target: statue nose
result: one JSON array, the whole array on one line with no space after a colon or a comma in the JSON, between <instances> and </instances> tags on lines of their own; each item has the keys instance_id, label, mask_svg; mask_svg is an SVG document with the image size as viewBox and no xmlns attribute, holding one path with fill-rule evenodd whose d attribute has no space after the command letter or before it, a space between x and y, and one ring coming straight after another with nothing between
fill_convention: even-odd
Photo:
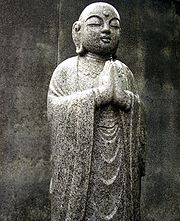
<instances>
[{"instance_id":1,"label":"statue nose","mask_svg":"<svg viewBox=\"0 0 180 221\"><path fill-rule=\"evenodd\" d=\"M110 28L108 24L104 24L102 31L102 33L110 34L111 33Z\"/></svg>"}]
</instances>

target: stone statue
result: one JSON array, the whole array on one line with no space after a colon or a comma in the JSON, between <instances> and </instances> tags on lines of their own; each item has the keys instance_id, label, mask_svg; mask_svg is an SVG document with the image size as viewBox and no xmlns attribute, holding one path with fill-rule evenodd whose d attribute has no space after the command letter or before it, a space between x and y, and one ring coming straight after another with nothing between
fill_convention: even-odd
<instances>
[{"instance_id":1,"label":"stone statue","mask_svg":"<svg viewBox=\"0 0 180 221\"><path fill-rule=\"evenodd\" d=\"M76 46L77 56L68 59L58 65L54 72L50 83L48 95L48 117L51 129L52 153L52 177L50 186L50 190L52 199L52 221L140 221L140 190L141 178L144 174L144 157L145 135L142 105L136 90L136 86L133 75L129 68L120 61L116 59L116 51L118 46L120 30L120 16L114 7L106 3L98 2L90 5L86 7L80 16L78 21L73 24L72 31L73 39Z\"/></svg>"}]
</instances>

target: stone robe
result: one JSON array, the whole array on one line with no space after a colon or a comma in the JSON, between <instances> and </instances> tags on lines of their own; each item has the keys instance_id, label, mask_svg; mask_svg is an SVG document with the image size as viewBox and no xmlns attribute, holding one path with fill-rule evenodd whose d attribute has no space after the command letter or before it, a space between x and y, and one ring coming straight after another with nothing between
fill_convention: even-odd
<instances>
[{"instance_id":1,"label":"stone robe","mask_svg":"<svg viewBox=\"0 0 180 221\"><path fill-rule=\"evenodd\" d=\"M96 106L94 94L92 88L98 86L98 76L93 77L85 74L78 66L78 57L74 57L68 59L60 64L54 72L50 83L48 95L48 116L51 129L52 161L52 176L50 189L52 200L52 221L103 221L107 220L116 221L140 221L140 190L141 176L144 175L144 154L145 136L143 111L141 103L137 94L133 76L128 67L118 60L115 61L117 68L115 79L116 84L123 89L133 92L131 95L132 102L130 110L126 111L117 106L111 104Z\"/></svg>"}]
</instances>

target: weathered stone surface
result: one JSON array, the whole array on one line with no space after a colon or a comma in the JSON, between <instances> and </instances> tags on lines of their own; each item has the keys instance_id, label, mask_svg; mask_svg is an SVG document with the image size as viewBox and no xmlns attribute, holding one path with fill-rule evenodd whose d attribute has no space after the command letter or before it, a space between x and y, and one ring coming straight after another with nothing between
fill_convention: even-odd
<instances>
[{"instance_id":1,"label":"weathered stone surface","mask_svg":"<svg viewBox=\"0 0 180 221\"><path fill-rule=\"evenodd\" d=\"M52 207L51 211L52 217L52 221L62 220L81 221L90 220L95 221L106 220L117 221L121 220L132 221L140 221L140 198L141 178L144 174L145 139L144 118L143 108L136 89L136 85L132 73L127 66L115 58L115 54L119 43L120 25L121 27L119 13L110 5L106 3L94 3L85 8L80 16L78 21L73 24L73 39L75 43L78 56L70 58L61 63L56 69L51 80L48 95L48 115L51 128L52 156L52 176L50 190L52 197Z\"/></svg>"},{"instance_id":2,"label":"weathered stone surface","mask_svg":"<svg viewBox=\"0 0 180 221\"><path fill-rule=\"evenodd\" d=\"M49 156L49 143L47 133L46 108L46 94L52 71L56 65L57 47L59 43L58 57L60 62L75 54L75 48L71 36L71 28L73 23L78 17L83 8L92 2L92 0L62 0L58 1L40 0L28 0L24 1L16 0L0 0L0 7L0 88L0 207L0 221L32 221L49 220L50 203L48 198L49 172L50 165L48 160ZM148 134L147 141L146 174L142 183L142 221L172 221L179 220L179 171L179 145L180 117L179 113L180 105L180 98L179 51L179 28L180 2L173 0L107 0L121 13L122 27L119 46L117 53L118 58L128 65L136 78L140 93L146 105L148 114L147 123ZM37 163L42 157L46 160L46 165ZM21 156L20 151L26 156L27 162ZM28 131L24 130L21 125L29 127ZM21 140L18 135L23 132ZM59 42L56 41L59 34ZM20 123L18 128L16 122ZM23 86L21 88L15 85Z\"/></svg>"},{"instance_id":3,"label":"weathered stone surface","mask_svg":"<svg viewBox=\"0 0 180 221\"><path fill-rule=\"evenodd\" d=\"M179 36L180 18L180 2L172 0L126 0L118 1L110 0L108 2L115 6L120 11L122 23L122 28L119 47L117 51L117 56L132 69L137 82L140 94L146 104L147 112L147 128L148 132L147 141L146 170L146 175L143 179L142 186L142 219L146 221L172 221L180 219L178 206L179 204L179 187L180 183L179 178L179 145L180 117L179 112L180 100L176 98L180 96L179 53L179 49L180 40ZM84 6L90 4L91 0L79 1L74 5L72 0L62 0L60 13L61 17L60 28L61 31L59 39L67 39L69 46L67 50L64 50L65 45L60 40L59 61L62 61L73 54L74 51L73 44L70 37L71 29L67 24L72 24L75 17L77 19Z\"/></svg>"},{"instance_id":4,"label":"weathered stone surface","mask_svg":"<svg viewBox=\"0 0 180 221\"><path fill-rule=\"evenodd\" d=\"M0 115L0 221L42 221L50 219L50 203L48 189L49 189L50 169L49 159L50 155L49 141L46 114L46 99L48 86L52 71L56 64L57 44L57 20L56 3L51 1L30 1L32 0L23 1L1 0L0 5L1 10L0 17Z\"/></svg>"}]
</instances>

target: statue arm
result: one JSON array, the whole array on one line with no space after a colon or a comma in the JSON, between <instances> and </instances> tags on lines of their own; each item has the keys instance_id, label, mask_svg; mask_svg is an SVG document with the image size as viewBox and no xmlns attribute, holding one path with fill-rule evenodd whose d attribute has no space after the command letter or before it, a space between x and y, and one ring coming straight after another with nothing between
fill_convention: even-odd
<instances>
[{"instance_id":1,"label":"statue arm","mask_svg":"<svg viewBox=\"0 0 180 221\"><path fill-rule=\"evenodd\" d=\"M134 99L139 102L139 97L137 91L137 89L133 74L132 73L128 67L121 63L117 62L116 64L117 66L116 66L115 81L114 96L114 100L113 98L114 103L124 110L128 110L131 108L132 104L132 100ZM119 79L118 79L121 75L122 72L124 76L125 77L121 77L127 80L123 83L125 85L120 85L119 83ZM119 66L120 64L120 67L117 67ZM118 73L119 72L121 73Z\"/></svg>"},{"instance_id":2,"label":"statue arm","mask_svg":"<svg viewBox=\"0 0 180 221\"><path fill-rule=\"evenodd\" d=\"M77 100L86 96L89 94L89 95L93 94L96 106L99 106L107 103L110 102L110 97L108 92L105 86L101 86L85 90L76 92L68 93L69 92L67 88L65 86L64 90L62 86L61 87L57 86L57 82L56 80L52 78L49 88L48 95L48 103L50 103L54 105L60 105L71 102L72 103L73 101L73 103Z\"/></svg>"},{"instance_id":3,"label":"statue arm","mask_svg":"<svg viewBox=\"0 0 180 221\"><path fill-rule=\"evenodd\" d=\"M48 103L59 104L61 104L74 101L77 100L82 97L82 98L86 95L91 94L93 93L92 89L82 90L84 91L77 91L76 93L76 84L72 85L72 82L69 82L69 79L74 77L73 74L74 74L74 70L73 67L68 67L67 64L65 65L64 66L62 62L55 70L52 76L49 87L48 94Z\"/></svg>"},{"instance_id":4,"label":"statue arm","mask_svg":"<svg viewBox=\"0 0 180 221\"><path fill-rule=\"evenodd\" d=\"M93 142L94 111L94 99L92 89L79 92L72 92L76 90L75 80L70 77L75 77L74 67L61 64L54 72L50 83L48 95L48 115L51 137L52 174L50 190L52 194L52 206L56 211L57 215L57 219L59 219L60 215L66 213L67 218L73 220L82 220L85 208L89 177L89 172Z\"/></svg>"},{"instance_id":5,"label":"statue arm","mask_svg":"<svg viewBox=\"0 0 180 221\"><path fill-rule=\"evenodd\" d=\"M94 94L95 104L97 107L103 105L105 105L111 102L112 98L112 93L111 93L109 88L105 86L98 86L100 87L96 87L92 89Z\"/></svg>"},{"instance_id":6,"label":"statue arm","mask_svg":"<svg viewBox=\"0 0 180 221\"><path fill-rule=\"evenodd\" d=\"M118 105L121 109L125 110L129 110L131 107L133 93L127 90L116 90L114 93L114 100L113 100L115 105Z\"/></svg>"},{"instance_id":7,"label":"statue arm","mask_svg":"<svg viewBox=\"0 0 180 221\"><path fill-rule=\"evenodd\" d=\"M75 68L71 67L70 67L66 64L61 63L56 69L53 74L50 84L48 94L48 103L52 102L57 105L69 102L78 99L87 95L93 94L96 106L106 105L114 100L113 95L118 102L121 107L125 109L129 109L131 104L130 92L128 91L122 91L121 89L121 93L114 93L115 88L114 85L114 66L113 62L107 61L102 72L101 73L99 79L99 86L85 90L76 92L72 85L69 83L67 83L69 79L73 77Z\"/></svg>"}]
</instances>

